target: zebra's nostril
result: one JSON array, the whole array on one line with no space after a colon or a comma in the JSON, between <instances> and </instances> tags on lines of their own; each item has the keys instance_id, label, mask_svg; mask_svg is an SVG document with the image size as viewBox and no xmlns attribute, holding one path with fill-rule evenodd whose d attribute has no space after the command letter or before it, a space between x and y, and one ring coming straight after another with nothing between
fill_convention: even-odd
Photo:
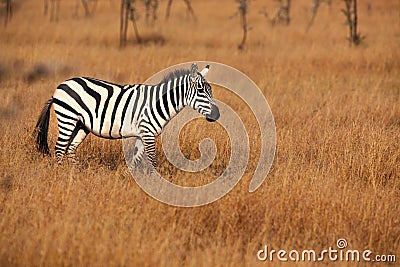
<instances>
[{"instance_id":1,"label":"zebra's nostril","mask_svg":"<svg viewBox=\"0 0 400 267\"><path fill-rule=\"evenodd\" d=\"M211 113L210 114L206 116L207 121L212 122L213 122L219 119L220 115L218 107L215 105L213 105L211 111Z\"/></svg>"}]
</instances>

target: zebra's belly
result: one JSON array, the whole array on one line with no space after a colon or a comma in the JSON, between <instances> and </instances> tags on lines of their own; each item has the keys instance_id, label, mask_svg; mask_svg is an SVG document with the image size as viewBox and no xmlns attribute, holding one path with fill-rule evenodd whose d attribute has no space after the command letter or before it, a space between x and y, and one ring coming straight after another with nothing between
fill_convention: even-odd
<instances>
[{"instance_id":1,"label":"zebra's belly","mask_svg":"<svg viewBox=\"0 0 400 267\"><path fill-rule=\"evenodd\" d=\"M104 120L102 124L100 120L96 121L95 119L94 126L91 130L89 123L85 123L86 128L90 130L94 135L104 138L111 139L119 139L125 137L132 137L139 136L139 132L138 128L135 123L129 124L121 124L121 122L117 120L111 121Z\"/></svg>"}]
</instances>

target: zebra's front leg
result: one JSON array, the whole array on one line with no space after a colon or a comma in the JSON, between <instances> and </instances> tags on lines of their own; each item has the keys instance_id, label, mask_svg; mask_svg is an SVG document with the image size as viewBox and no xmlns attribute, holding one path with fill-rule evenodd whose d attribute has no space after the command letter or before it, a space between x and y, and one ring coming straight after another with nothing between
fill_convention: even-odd
<instances>
[{"instance_id":1,"label":"zebra's front leg","mask_svg":"<svg viewBox=\"0 0 400 267\"><path fill-rule=\"evenodd\" d=\"M155 136L153 135L146 135L142 137L142 141L144 146L144 149L146 153L147 158L151 164L152 168L151 168L150 172L154 172L156 170L157 164L156 156L155 141Z\"/></svg>"},{"instance_id":2,"label":"zebra's front leg","mask_svg":"<svg viewBox=\"0 0 400 267\"><path fill-rule=\"evenodd\" d=\"M71 144L68 148L68 150L66 154L67 155L65 155L69 162L70 162L75 166L79 166L79 161L76 155L76 147L72 145Z\"/></svg>"},{"instance_id":3,"label":"zebra's front leg","mask_svg":"<svg viewBox=\"0 0 400 267\"><path fill-rule=\"evenodd\" d=\"M133 164L137 166L142 159L144 152L144 146L142 141L141 138L137 137L136 139L135 137L135 144L133 150L133 160L132 158Z\"/></svg>"}]
</instances>

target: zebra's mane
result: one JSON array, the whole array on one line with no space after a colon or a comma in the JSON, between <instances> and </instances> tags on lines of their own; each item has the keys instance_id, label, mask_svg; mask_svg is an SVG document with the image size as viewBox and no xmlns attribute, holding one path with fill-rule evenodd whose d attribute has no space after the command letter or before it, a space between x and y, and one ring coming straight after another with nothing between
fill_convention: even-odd
<instances>
[{"instance_id":1,"label":"zebra's mane","mask_svg":"<svg viewBox=\"0 0 400 267\"><path fill-rule=\"evenodd\" d=\"M167 74L160 83L160 84L165 83L169 83L167 82L172 81L176 78L179 78L184 76L190 74L190 70L186 69L177 69Z\"/></svg>"}]
</instances>

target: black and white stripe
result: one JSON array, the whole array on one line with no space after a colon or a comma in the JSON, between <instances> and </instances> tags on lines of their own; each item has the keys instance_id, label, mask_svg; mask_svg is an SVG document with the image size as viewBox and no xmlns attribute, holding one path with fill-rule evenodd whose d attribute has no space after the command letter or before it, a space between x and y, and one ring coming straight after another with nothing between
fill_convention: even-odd
<instances>
[{"instance_id":1,"label":"black and white stripe","mask_svg":"<svg viewBox=\"0 0 400 267\"><path fill-rule=\"evenodd\" d=\"M210 121L216 121L219 117L219 112L212 95L211 87L204 78L209 70L209 64L199 73L196 64L192 64L191 70L179 70L169 74L162 82L156 85L145 85L141 84L121 85L87 77L71 78L58 86L52 98L48 101L43 109L36 126L36 140L37 148L42 152L48 154L47 135L51 105L54 104L54 108L58 121L59 135L55 147L57 162L61 161L64 155L74 158L76 149L90 132L97 136L110 139L116 139L130 137L135 137L144 142L138 147L146 152L148 158L156 167L155 139L162 131L165 125L181 110L186 106L190 106L202 114Z\"/></svg>"}]
</instances>

